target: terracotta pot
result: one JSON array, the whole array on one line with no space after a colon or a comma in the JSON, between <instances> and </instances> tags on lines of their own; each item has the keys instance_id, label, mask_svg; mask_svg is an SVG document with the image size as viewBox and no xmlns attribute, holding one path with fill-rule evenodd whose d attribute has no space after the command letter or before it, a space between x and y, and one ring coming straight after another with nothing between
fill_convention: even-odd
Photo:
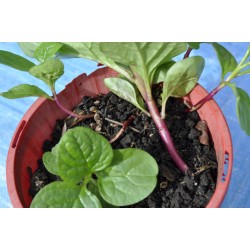
<instances>
[{"instance_id":1,"label":"terracotta pot","mask_svg":"<svg viewBox=\"0 0 250 250\"><path fill-rule=\"evenodd\" d=\"M40 97L30 108L26 113L19 124L15 132L10 145L7 161L7 182L9 195L13 206L17 208L24 207L29 207L32 199L28 192L30 181L30 177L27 171L28 166L34 171L37 167L37 161L42 155L42 145L45 140L49 139L54 126L57 119L63 119L68 115L58 108L55 102ZM220 109L213 100L203 106L199 111L200 117L207 121L215 147L218 163L218 177L216 190L207 207L219 207L223 200L228 188L231 176L233 157L232 146L230 134L226 121ZM66 108L71 109L79 103L83 96L93 96L99 93L106 94L108 90L103 83L103 78L114 76L118 74L109 68L102 68L97 70L88 76L85 74L80 75L69 84L66 87L58 96L60 101ZM199 85L198 85L187 98L190 102L195 103L208 93ZM223 164L225 160L228 164Z\"/></svg>"}]
</instances>

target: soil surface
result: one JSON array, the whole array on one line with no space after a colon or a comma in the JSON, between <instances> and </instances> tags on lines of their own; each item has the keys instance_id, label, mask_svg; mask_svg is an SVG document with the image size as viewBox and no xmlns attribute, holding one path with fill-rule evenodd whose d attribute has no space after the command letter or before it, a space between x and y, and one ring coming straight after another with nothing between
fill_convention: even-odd
<instances>
[{"instance_id":1,"label":"soil surface","mask_svg":"<svg viewBox=\"0 0 250 250\"><path fill-rule=\"evenodd\" d=\"M131 121L128 127L117 140L112 143L113 149L119 149L129 147L135 147L146 151L152 155L156 160L159 167L158 182L156 187L149 197L138 203L128 207L136 207L165 208L170 207L174 208L185 207L205 207L210 199L215 189L217 176L217 164L215 152L212 141L206 142L208 145L200 144L205 142L201 140L202 131L196 128L200 120L199 116L197 112L185 112L186 106L181 99L170 98L166 106L167 114L166 123L178 151L183 159L189 167L188 173L184 176L178 169L172 161L163 143L151 118L144 114L133 105L111 93L107 95L95 97L97 98L85 97L76 109L78 112L82 110L86 113L95 114L93 118L76 123L72 117L65 120L67 127L82 126L88 126L100 133L109 140L112 140L122 127L117 123L123 123L129 120ZM58 177L51 174L47 171L43 165L42 160L38 160L38 169L35 173L31 174L31 182L30 195L33 196L44 186L49 183L58 179ZM53 146L57 144L61 136L64 123L64 121L57 121L51 140L44 141L43 152L50 151ZM156 91L156 101L160 93Z\"/></svg>"}]
</instances>

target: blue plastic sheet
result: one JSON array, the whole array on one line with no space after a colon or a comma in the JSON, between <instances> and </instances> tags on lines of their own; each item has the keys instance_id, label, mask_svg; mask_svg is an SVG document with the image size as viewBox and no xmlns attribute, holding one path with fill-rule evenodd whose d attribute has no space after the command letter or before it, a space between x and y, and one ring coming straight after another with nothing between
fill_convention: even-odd
<instances>
[{"instance_id":1,"label":"blue plastic sheet","mask_svg":"<svg viewBox=\"0 0 250 250\"><path fill-rule=\"evenodd\" d=\"M250 189L249 181L250 175L250 170L249 166L250 160L250 138L241 130L236 116L235 107L235 98L231 89L227 87L215 96L215 99L221 108L227 120L231 132L234 148L234 157L233 172L230 186L222 207L250 207L250 201L249 197ZM8 149L12 136L20 120L29 107L36 99L32 97L23 99L9 100L0 97L0 125L1 123L0 138L0 207L11 207L11 203L8 194L6 182L6 161ZM192 52L192 55L198 54L203 56L206 61L205 69L199 82L203 86L209 91L216 87L220 81L220 74L221 70L219 64L216 54L210 45L202 44L200 50ZM14 86L23 83L35 84L49 92L49 89L40 81L32 77L27 73L15 70L4 65L0 65L0 92L5 91ZM95 70L97 67L96 63L82 59L63 59L65 66L65 73L63 77L58 80L56 88L58 92L63 89L65 85L78 75L84 72L88 74ZM242 58L249 44L250 43L220 43L233 53L238 62ZM20 55L24 56L17 43L0 43L0 50L7 50ZM238 86L244 88L250 95L250 75L243 76L235 80Z\"/></svg>"}]
</instances>

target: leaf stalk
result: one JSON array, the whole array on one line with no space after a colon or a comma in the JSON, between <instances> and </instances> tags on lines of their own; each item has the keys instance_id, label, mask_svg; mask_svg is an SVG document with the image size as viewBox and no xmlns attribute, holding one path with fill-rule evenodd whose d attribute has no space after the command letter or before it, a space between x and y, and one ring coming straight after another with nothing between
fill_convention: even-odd
<instances>
[{"instance_id":1,"label":"leaf stalk","mask_svg":"<svg viewBox=\"0 0 250 250\"><path fill-rule=\"evenodd\" d=\"M78 119L83 119L92 118L93 116L92 114L86 115L79 115L65 108L60 102L56 93L54 89L51 89L51 90L53 94L54 100L60 109L61 109L66 113Z\"/></svg>"},{"instance_id":2,"label":"leaf stalk","mask_svg":"<svg viewBox=\"0 0 250 250\"><path fill-rule=\"evenodd\" d=\"M186 164L182 159L176 149L174 145L168 129L163 119L161 119L159 111L154 100L152 99L150 100L146 100L147 105L149 109L151 116L158 130L162 140L164 143L171 157L179 169L184 173L188 170L188 166Z\"/></svg>"}]
</instances>

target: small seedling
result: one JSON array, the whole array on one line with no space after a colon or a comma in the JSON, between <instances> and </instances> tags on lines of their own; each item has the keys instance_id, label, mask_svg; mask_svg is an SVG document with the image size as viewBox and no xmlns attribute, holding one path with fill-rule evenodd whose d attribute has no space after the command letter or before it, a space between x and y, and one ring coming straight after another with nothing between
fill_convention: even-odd
<instances>
[{"instance_id":1,"label":"small seedling","mask_svg":"<svg viewBox=\"0 0 250 250\"><path fill-rule=\"evenodd\" d=\"M188 57L193 49L199 49L200 43L131 43L66 43L73 49L78 52L78 56L87 58L96 61L113 69L120 73L120 77L105 79L105 83L110 90L120 97L130 102L147 114L152 117L158 129L160 135L165 145L173 160L182 172L186 172L188 167L179 155L173 143L167 127L164 121L166 114L166 102L170 96L177 97L182 97L188 94L196 85L204 67L205 63L203 58L199 56ZM209 100L220 90L226 86L230 86L236 96L236 108L238 119L243 130L250 136L250 97L243 89L236 87L232 80L236 77L250 73L249 66L250 47L241 61L238 65L232 54L225 48L216 42L209 43L215 50L221 66L222 72L221 76L222 80L218 87L213 90L210 94L191 108L190 111L196 110ZM161 114L160 115L155 102L152 96L152 85L163 81L162 101ZM186 51L183 59L175 63L174 58ZM149 112L145 109L142 99L147 105ZM225 78L229 73L229 77Z\"/></svg>"},{"instance_id":2,"label":"small seedling","mask_svg":"<svg viewBox=\"0 0 250 250\"><path fill-rule=\"evenodd\" d=\"M65 43L79 53L78 56L94 60L115 70L120 73L120 77L105 79L105 83L110 90L120 97L130 102L140 109L153 119L158 129L160 135L169 153L176 164L182 172L186 172L188 167L181 158L176 149L164 120L166 115L165 104L170 96L177 97L182 97L189 93L196 85L204 67L204 59L199 56L189 58L176 62L172 59L186 51L187 47L187 43L107 43ZM162 106L161 115L159 112L152 94L152 85L159 82L162 76L164 76L162 98ZM145 109L143 99L147 105L149 112Z\"/></svg>"},{"instance_id":3,"label":"small seedling","mask_svg":"<svg viewBox=\"0 0 250 250\"><path fill-rule=\"evenodd\" d=\"M208 101L212 99L217 93L221 91L224 87L229 86L233 91L236 97L236 113L241 127L246 133L246 134L250 135L250 97L247 92L246 92L241 88L237 87L235 83L231 82L236 78L250 73L250 45L248 48L242 60L238 63L232 54L223 47L217 43L211 43L215 49L222 69L221 77L221 81L217 87L212 90L209 94L202 99L196 104L190 107L190 112L198 109ZM190 44L195 50L199 48L200 43L195 43L195 45ZM191 52L192 48L190 46L189 51Z\"/></svg>"},{"instance_id":4,"label":"small seedling","mask_svg":"<svg viewBox=\"0 0 250 250\"><path fill-rule=\"evenodd\" d=\"M14 87L7 91L0 94L0 96L11 99L27 97L33 96L42 97L49 99L54 100L60 108L68 114L74 117L79 118L88 118L93 116L91 115L79 115L72 112L63 107L58 99L55 89L55 84L58 79L64 74L64 66L61 60L53 58L58 51L65 51L68 53L72 52L66 46L60 43L46 43L48 42L37 45L32 55L32 56L40 62L37 66L32 62L25 58L7 51L0 50L0 63L22 71L28 72L31 75L43 81L47 85L48 85L52 93L52 97L38 87L34 85L28 84L21 84ZM31 55L30 52L27 54Z\"/></svg>"},{"instance_id":5,"label":"small seedling","mask_svg":"<svg viewBox=\"0 0 250 250\"><path fill-rule=\"evenodd\" d=\"M78 127L69 130L64 134L60 141L52 150L52 152L46 152L43 156L43 161L48 171L60 177L62 181L57 181L49 184L39 191L33 200L31 206L33 208L40 207L67 207L90 208L106 207L111 205L116 206L127 206L139 202L148 196L154 189L157 183L158 165L152 156L142 150L131 148L117 150L113 150L109 142L102 136L89 128Z\"/></svg>"}]
</instances>

